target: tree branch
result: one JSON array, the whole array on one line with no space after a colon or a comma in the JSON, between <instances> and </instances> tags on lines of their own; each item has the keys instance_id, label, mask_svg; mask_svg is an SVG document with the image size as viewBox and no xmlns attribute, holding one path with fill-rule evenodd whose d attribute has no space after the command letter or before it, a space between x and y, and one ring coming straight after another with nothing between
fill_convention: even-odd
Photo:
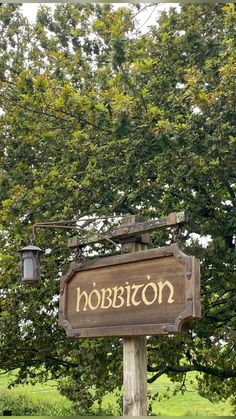
<instances>
[{"instance_id":1,"label":"tree branch","mask_svg":"<svg viewBox=\"0 0 236 419\"><path fill-rule=\"evenodd\" d=\"M160 370L150 378L148 379L148 383L152 383L158 378L162 375L168 373L172 372L181 373L186 373L192 371L202 372L219 378L226 379L236 377L236 370L221 370L217 368L203 365L199 364L195 361L194 360L192 365L178 366L168 366ZM153 371L153 368L150 366L148 366L148 371Z\"/></svg>"},{"instance_id":2,"label":"tree branch","mask_svg":"<svg viewBox=\"0 0 236 419\"><path fill-rule=\"evenodd\" d=\"M0 97L4 98L3 99L8 101L16 106L29 112L45 116L59 120L67 124L68 124L68 119L64 118L61 117L52 113L50 113L44 110L38 110L30 108L21 104L15 100L11 99L12 98L7 97L0 93ZM102 132L104 132L108 134L113 134L113 130L106 130L95 124L83 118L81 118L81 122L93 127ZM71 117L76 120L79 120L79 116L65 111L61 109L59 112L63 114Z\"/></svg>"}]
</instances>

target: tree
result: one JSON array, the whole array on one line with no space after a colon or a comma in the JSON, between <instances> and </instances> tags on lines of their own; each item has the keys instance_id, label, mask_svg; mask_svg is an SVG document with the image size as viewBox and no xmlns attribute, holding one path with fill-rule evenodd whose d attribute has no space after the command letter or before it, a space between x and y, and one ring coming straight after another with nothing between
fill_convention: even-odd
<instances>
[{"instance_id":1,"label":"tree","mask_svg":"<svg viewBox=\"0 0 236 419\"><path fill-rule=\"evenodd\" d=\"M30 25L20 12L20 5L0 6L0 18L4 39L1 43L1 105L1 204L0 208L1 244L1 366L6 370L19 369L17 382L55 377L61 379L61 389L75 400L79 400L78 413L88 412L94 400L100 400L103 394L122 385L121 342L117 339L75 341L67 339L57 325L58 280L62 272L66 272L71 257L66 247L68 232L45 230L37 233L37 245L47 250L42 261L42 282L35 288L25 288L20 283L17 250L26 243L33 223L51 220L78 219L84 216L121 215L127 213L139 213L149 218L184 209L191 211L192 219L186 230L180 232L179 240L187 253L199 256L202 270L202 319L192 325L189 334L175 337L153 337L148 340L148 354L149 383L165 373L180 382L188 371L199 371L199 390L208 397L226 398L235 393L234 345L235 339L235 229L236 223L235 200L235 70L235 5L183 5L180 13L173 9L160 15L158 24L142 35L135 24L136 8L112 9L112 5L57 5L54 14L43 6L39 11L36 23ZM169 232L153 234L152 245L163 245L169 242ZM200 237L208 237L208 243L200 241ZM93 385L93 398L89 391Z\"/></svg>"}]
</instances>

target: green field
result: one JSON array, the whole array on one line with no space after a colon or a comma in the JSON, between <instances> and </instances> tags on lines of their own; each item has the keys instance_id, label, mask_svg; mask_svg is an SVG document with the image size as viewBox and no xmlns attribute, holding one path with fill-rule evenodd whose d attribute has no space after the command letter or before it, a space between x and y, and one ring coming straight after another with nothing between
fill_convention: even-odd
<instances>
[{"instance_id":1,"label":"green field","mask_svg":"<svg viewBox=\"0 0 236 419\"><path fill-rule=\"evenodd\" d=\"M233 416L233 411L232 406L229 401L223 402L213 403L206 399L200 396L196 390L196 382L194 373L189 373L186 382L186 387L187 391L183 394L178 394L168 399L164 399L154 402L153 411L156 415L169 416ZM172 383L167 377L163 376L150 386L151 391L154 393L158 392L159 395L163 395L168 387L172 390L174 390L176 384Z\"/></svg>"},{"instance_id":2,"label":"green field","mask_svg":"<svg viewBox=\"0 0 236 419\"><path fill-rule=\"evenodd\" d=\"M184 395L179 394L171 397L170 399L164 399L163 397L168 387L171 391L175 389L175 384L170 381L167 377L163 376L159 378L156 382L149 386L149 393L153 394L158 392L158 397L161 400L156 400L153 404L153 415L170 416L233 416L232 406L229 401L225 402L212 403L198 394L195 387L195 383L194 374L191 374L186 381L187 390ZM46 384L26 385L20 385L9 390L7 388L9 381L9 377L5 375L0 375L0 415L2 414L1 410L12 407L12 403L11 398L18 401L23 396L23 403L29 402L36 406L40 406L39 416L65 416L74 414L71 402L61 395L57 390L56 383L52 381ZM119 415L116 404L114 395L109 395L104 398L103 408L111 413L109 415ZM31 416L36 415L35 411L29 409L27 415ZM9 403L6 406L6 397ZM16 411L12 413L16 416Z\"/></svg>"},{"instance_id":3,"label":"green field","mask_svg":"<svg viewBox=\"0 0 236 419\"><path fill-rule=\"evenodd\" d=\"M18 416L65 416L73 414L72 403L58 392L56 383L52 381L46 384L24 385L18 385L8 390L8 385L10 381L10 377L6 375L0 374L0 415L2 415L2 411L6 409L12 411L12 415Z\"/></svg>"}]
</instances>

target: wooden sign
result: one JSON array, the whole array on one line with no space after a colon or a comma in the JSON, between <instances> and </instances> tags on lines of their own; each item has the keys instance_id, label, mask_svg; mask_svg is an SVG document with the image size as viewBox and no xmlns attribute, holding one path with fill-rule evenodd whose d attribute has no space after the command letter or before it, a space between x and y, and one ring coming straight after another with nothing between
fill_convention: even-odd
<instances>
[{"instance_id":1,"label":"wooden sign","mask_svg":"<svg viewBox=\"0 0 236 419\"><path fill-rule=\"evenodd\" d=\"M81 338L115 336L159 335L171 333L179 333L185 331L189 323L193 320L200 317L200 274L199 261L193 256L189 256L183 253L175 243L167 247L158 248L94 260L83 264L72 263L69 271L66 276L62 278L61 283L59 318L59 324L66 329L68 336Z\"/></svg>"}]
</instances>

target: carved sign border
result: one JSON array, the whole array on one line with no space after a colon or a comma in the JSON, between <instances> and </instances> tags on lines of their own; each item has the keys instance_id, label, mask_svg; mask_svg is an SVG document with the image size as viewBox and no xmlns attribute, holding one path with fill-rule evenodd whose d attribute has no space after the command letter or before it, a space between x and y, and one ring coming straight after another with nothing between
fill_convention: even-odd
<instances>
[{"instance_id":1,"label":"carved sign border","mask_svg":"<svg viewBox=\"0 0 236 419\"><path fill-rule=\"evenodd\" d=\"M104 258L99 258L82 264L75 262L71 263L69 270L65 276L61 278L60 287L59 326L65 328L68 337L86 338L97 337L119 336L158 335L173 334L182 333L186 331L190 322L201 317L200 296L200 262L196 257L187 255L181 251L177 244L175 243L168 246L146 250ZM66 316L67 286L70 281L76 272L117 265L133 262L172 256L185 265L185 287L186 291L185 298L185 310L178 315L173 323L144 324L136 325L109 326L74 329L70 324Z\"/></svg>"}]
</instances>

